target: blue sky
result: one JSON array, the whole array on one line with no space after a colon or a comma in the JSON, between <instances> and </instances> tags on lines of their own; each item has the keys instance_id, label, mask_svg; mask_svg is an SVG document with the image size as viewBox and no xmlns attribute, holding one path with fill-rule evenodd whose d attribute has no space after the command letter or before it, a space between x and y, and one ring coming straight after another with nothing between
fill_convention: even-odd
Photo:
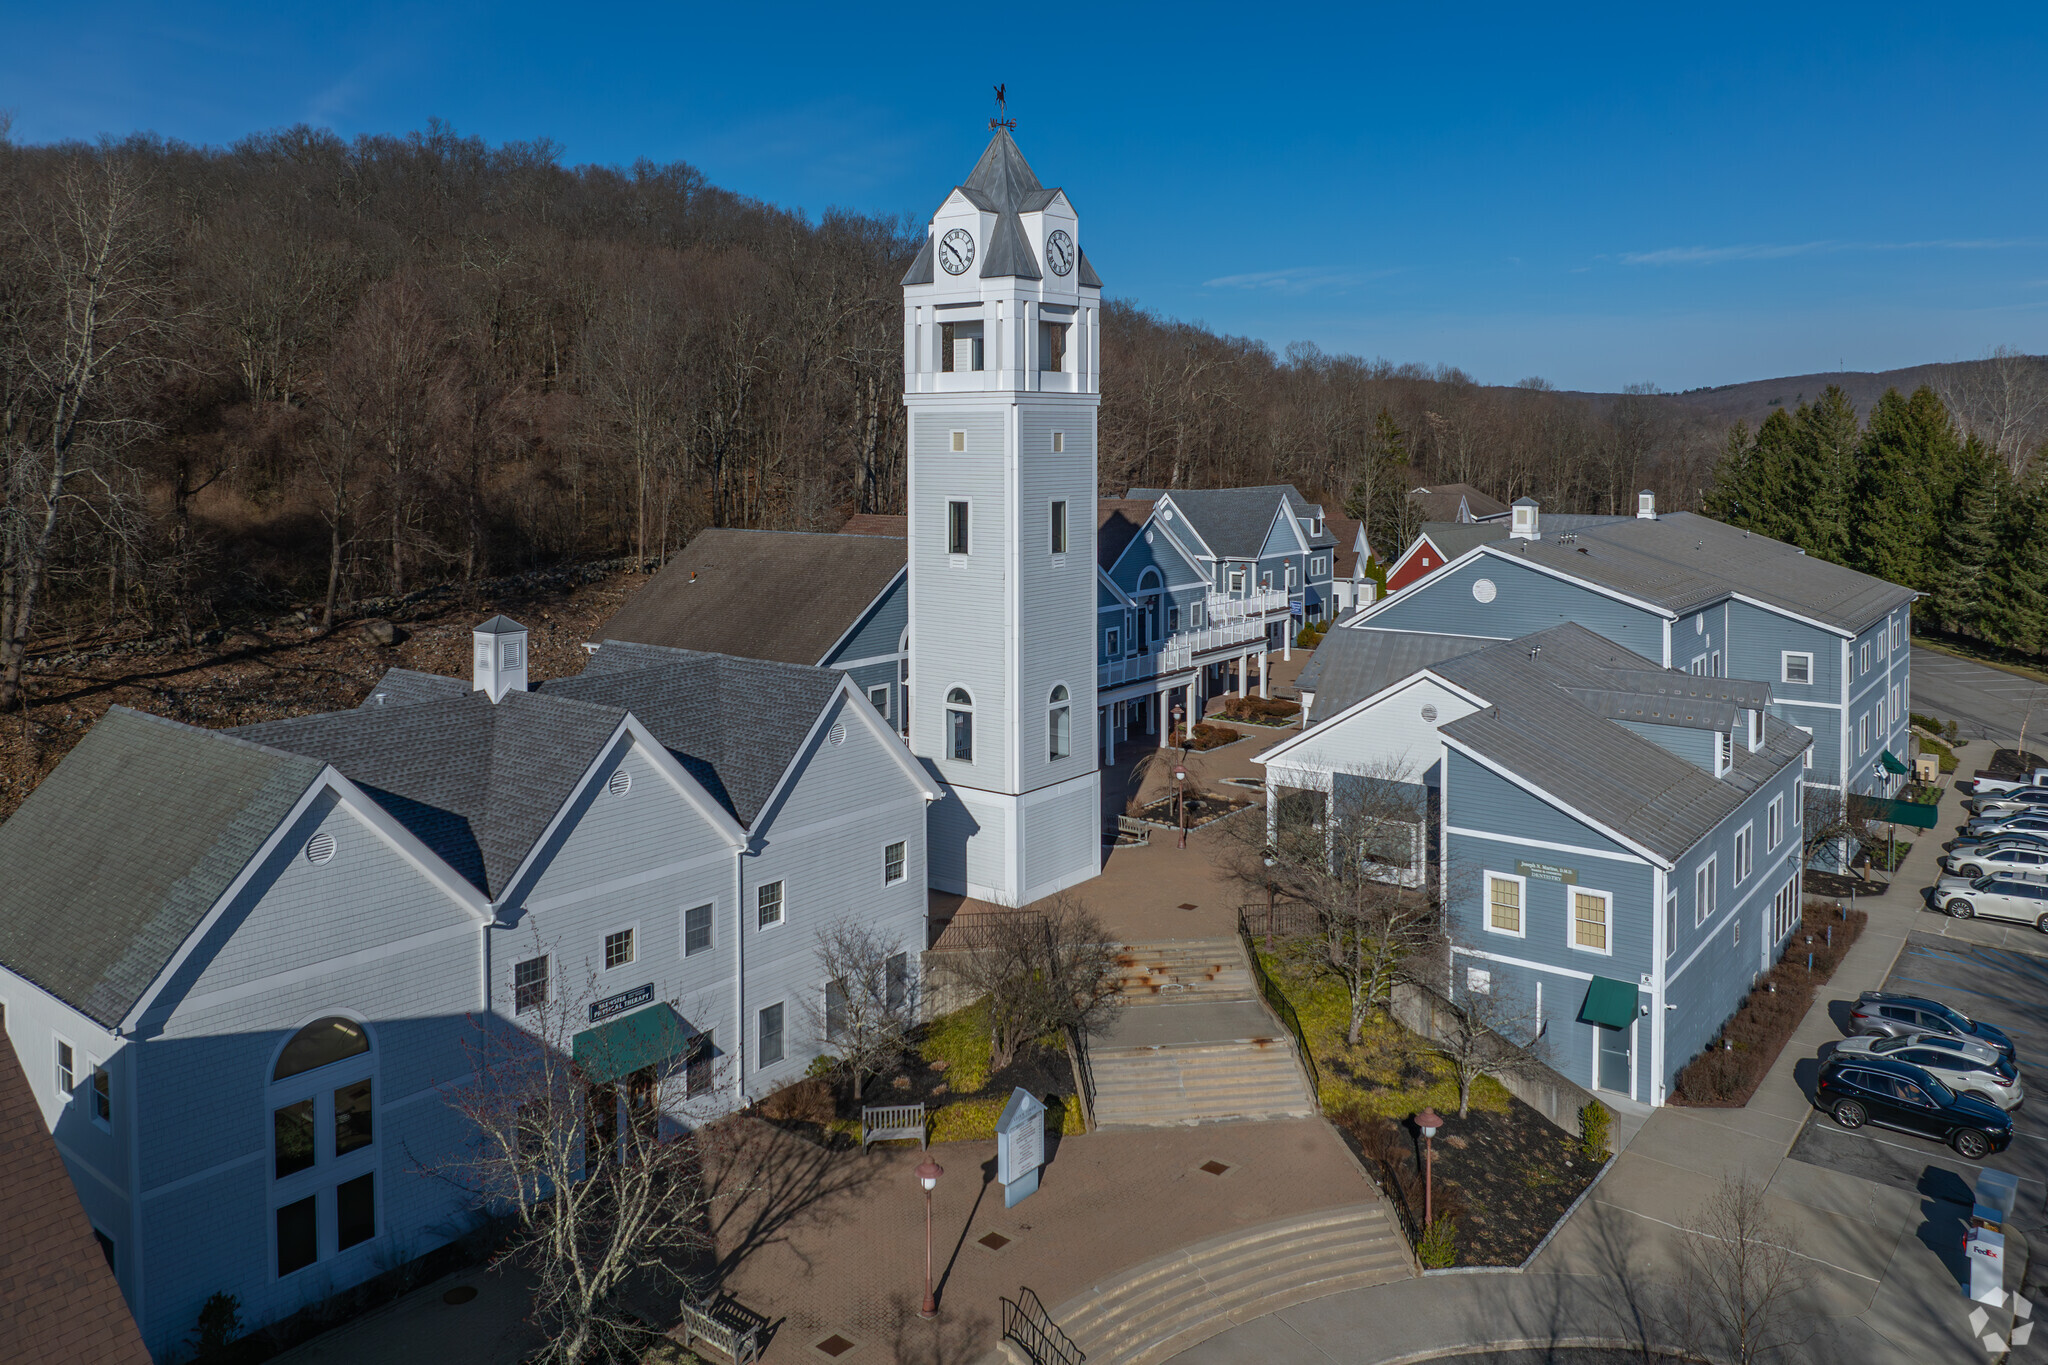
<instances>
[{"instance_id":1,"label":"blue sky","mask_svg":"<svg viewBox=\"0 0 2048 1365\"><path fill-rule=\"evenodd\" d=\"M1102 9L1066 4L875 6L256 5L115 3L20 6L0 58L0 99L21 142L146 130L206 144L304 120L346 133L409 131L435 116L492 141L552 137L570 162L684 159L727 187L785 205L927 215L986 142L991 83L1007 81L1020 144L1044 180L1069 189L1090 254L1113 294L1233 333L1404 361L1457 364L1488 383L1539 375L1569 389L1651 382L1673 389L1833 368L1872 369L1980 355L1997 344L2048 352L2048 178L2040 173L2048 110L2048 13L1981 6L1510 8L1203 6Z\"/></svg>"}]
</instances>

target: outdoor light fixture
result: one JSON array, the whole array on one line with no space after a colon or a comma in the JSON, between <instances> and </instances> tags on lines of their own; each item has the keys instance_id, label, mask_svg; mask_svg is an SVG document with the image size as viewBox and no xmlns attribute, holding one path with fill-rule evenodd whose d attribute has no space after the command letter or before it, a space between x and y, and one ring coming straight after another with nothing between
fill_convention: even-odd
<instances>
[{"instance_id":1,"label":"outdoor light fixture","mask_svg":"<svg viewBox=\"0 0 2048 1365\"><path fill-rule=\"evenodd\" d=\"M935 1319L938 1315L933 1286L932 1216L932 1193L939 1179L944 1174L942 1166L927 1157L915 1170L915 1174L925 1193L927 1245L927 1269L925 1293L919 1316L927 1320Z\"/></svg>"},{"instance_id":2,"label":"outdoor light fixture","mask_svg":"<svg viewBox=\"0 0 2048 1365\"><path fill-rule=\"evenodd\" d=\"M1432 1108L1427 1107L1415 1115L1414 1120L1425 1141L1425 1231L1433 1225L1433 1138L1443 1125L1443 1118Z\"/></svg>"}]
</instances>

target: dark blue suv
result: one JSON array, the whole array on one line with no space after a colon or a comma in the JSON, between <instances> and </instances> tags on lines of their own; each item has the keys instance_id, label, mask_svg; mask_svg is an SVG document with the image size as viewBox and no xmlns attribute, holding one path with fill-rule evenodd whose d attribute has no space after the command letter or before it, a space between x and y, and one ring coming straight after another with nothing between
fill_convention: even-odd
<instances>
[{"instance_id":1,"label":"dark blue suv","mask_svg":"<svg viewBox=\"0 0 2048 1365\"><path fill-rule=\"evenodd\" d=\"M1841 1127L1854 1130L1869 1122L1945 1141L1963 1158L1974 1161L2009 1146L2013 1132L2011 1118L1994 1104L1955 1092L1919 1066L1865 1054L1837 1054L1829 1057L1821 1066L1815 1100Z\"/></svg>"}]
</instances>

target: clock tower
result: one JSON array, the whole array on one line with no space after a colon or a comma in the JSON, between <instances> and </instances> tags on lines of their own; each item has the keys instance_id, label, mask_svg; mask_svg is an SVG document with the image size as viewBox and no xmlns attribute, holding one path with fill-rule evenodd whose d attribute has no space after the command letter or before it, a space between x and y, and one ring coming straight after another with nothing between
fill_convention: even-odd
<instances>
[{"instance_id":1,"label":"clock tower","mask_svg":"<svg viewBox=\"0 0 2048 1365\"><path fill-rule=\"evenodd\" d=\"M1002 122L972 172L940 205L903 284L908 465L911 746L945 780L948 794L931 807L927 860L932 887L1010 905L1023 904L1098 875L1100 867L1095 558L1100 285L1082 249L1076 213L1062 189L1042 187Z\"/></svg>"}]
</instances>

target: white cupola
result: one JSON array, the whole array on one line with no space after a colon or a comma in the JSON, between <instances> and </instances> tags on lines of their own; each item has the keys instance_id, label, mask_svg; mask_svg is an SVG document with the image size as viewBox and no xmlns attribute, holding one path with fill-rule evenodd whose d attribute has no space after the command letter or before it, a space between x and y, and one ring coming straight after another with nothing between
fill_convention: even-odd
<instances>
[{"instance_id":1,"label":"white cupola","mask_svg":"<svg viewBox=\"0 0 2048 1365\"><path fill-rule=\"evenodd\" d=\"M1638 495L1638 502L1636 515L1638 519L1657 520L1654 491L1648 490L1641 490Z\"/></svg>"},{"instance_id":2,"label":"white cupola","mask_svg":"<svg viewBox=\"0 0 2048 1365\"><path fill-rule=\"evenodd\" d=\"M1539 539L1539 505L1534 498L1525 497L1515 500L1511 509L1512 516L1510 535L1513 539Z\"/></svg>"},{"instance_id":3,"label":"white cupola","mask_svg":"<svg viewBox=\"0 0 2048 1365\"><path fill-rule=\"evenodd\" d=\"M477 626L473 632L474 651L473 690L486 692L492 702L497 704L508 691L528 691L528 632L526 627L503 615L497 615Z\"/></svg>"}]
</instances>

